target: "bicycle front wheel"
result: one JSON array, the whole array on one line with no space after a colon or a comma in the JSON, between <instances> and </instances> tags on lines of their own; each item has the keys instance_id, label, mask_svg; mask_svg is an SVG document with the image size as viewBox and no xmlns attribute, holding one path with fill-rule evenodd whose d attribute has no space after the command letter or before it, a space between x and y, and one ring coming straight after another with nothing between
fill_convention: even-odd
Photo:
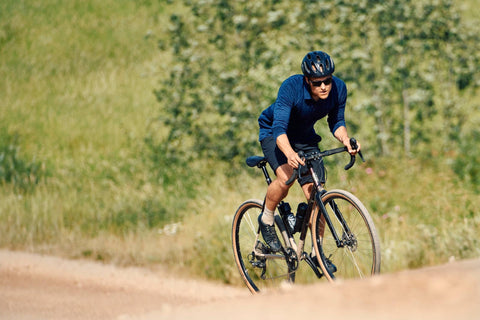
<instances>
[{"instance_id":1,"label":"bicycle front wheel","mask_svg":"<svg viewBox=\"0 0 480 320\"><path fill-rule=\"evenodd\" d=\"M323 195L322 200L332 223L333 230L326 224L326 220L319 210L314 214L312 221L312 233L314 237L314 250L324 275L330 282L336 279L363 278L380 272L380 241L372 219L367 210L360 200L350 193L342 190L331 190ZM338 236L335 240L334 232Z\"/></svg>"},{"instance_id":2,"label":"bicycle front wheel","mask_svg":"<svg viewBox=\"0 0 480 320\"><path fill-rule=\"evenodd\" d=\"M258 217L262 211L262 202L259 200L248 200L241 204L235 214L232 226L232 243L235 261L241 275L249 290L253 293L279 287L282 283L291 281L292 274L289 270L283 254L270 254L265 250L259 239ZM268 256L262 255L265 252Z\"/></svg>"}]
</instances>

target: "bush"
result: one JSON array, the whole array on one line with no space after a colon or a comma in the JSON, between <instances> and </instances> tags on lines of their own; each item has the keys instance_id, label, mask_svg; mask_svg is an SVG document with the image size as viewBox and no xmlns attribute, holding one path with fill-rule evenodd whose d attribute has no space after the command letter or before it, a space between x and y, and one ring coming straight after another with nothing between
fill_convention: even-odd
<instances>
[{"instance_id":1,"label":"bush","mask_svg":"<svg viewBox=\"0 0 480 320\"><path fill-rule=\"evenodd\" d=\"M30 161L25 158L27 157L20 154L19 138L19 134L10 135L4 130L0 131L0 132L0 183L5 184L12 184L15 190L24 192L33 190L36 185L44 178L47 176L47 171L44 163L35 159L35 157Z\"/></svg>"},{"instance_id":2,"label":"bush","mask_svg":"<svg viewBox=\"0 0 480 320\"><path fill-rule=\"evenodd\" d=\"M472 132L472 138L465 138L460 140L459 147L459 154L455 159L453 163L453 169L455 172L464 182L469 183L476 192L480 192L480 169L476 160L474 159L480 159L480 150L477 145L477 142L480 138L480 131L477 130Z\"/></svg>"}]
</instances>

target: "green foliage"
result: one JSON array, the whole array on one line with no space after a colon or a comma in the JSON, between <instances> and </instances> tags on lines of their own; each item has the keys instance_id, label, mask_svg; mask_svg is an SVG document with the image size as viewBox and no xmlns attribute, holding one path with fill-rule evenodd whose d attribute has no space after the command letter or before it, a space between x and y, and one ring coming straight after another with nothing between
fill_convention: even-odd
<instances>
[{"instance_id":1,"label":"green foliage","mask_svg":"<svg viewBox=\"0 0 480 320\"><path fill-rule=\"evenodd\" d=\"M0 185L7 183L13 185L15 190L24 192L29 191L33 191L37 184L48 176L48 172L45 163L37 160L34 158L31 160L27 160L26 158L20 151L19 134L9 135L4 128L3 130L0 130Z\"/></svg>"},{"instance_id":2,"label":"green foliage","mask_svg":"<svg viewBox=\"0 0 480 320\"><path fill-rule=\"evenodd\" d=\"M448 148L452 140L440 139L457 129L458 119L465 116L465 111L452 101L459 99L457 90L462 90L469 86L478 86L478 79L474 80L480 57L478 53L478 33L463 24L458 13L449 0L434 2L428 1L362 1L343 6L345 14L339 16L338 22L342 25L347 25L352 37L347 41L340 40L341 52L347 52L347 56L341 56L343 73L348 82L352 82L366 97L359 101L373 121L369 144L373 144L375 140L382 154L401 151L397 146L403 146L403 150L407 155L411 152L420 153L427 151L432 142L440 144L442 148ZM449 112L449 117L441 113ZM438 126L439 120L443 125Z\"/></svg>"},{"instance_id":3,"label":"green foliage","mask_svg":"<svg viewBox=\"0 0 480 320\"><path fill-rule=\"evenodd\" d=\"M241 19L254 19L254 17L234 16L235 10L240 10L241 6L225 1L213 4L205 2L190 3L188 7L191 11L186 16L175 14L170 16L169 40L160 42L166 52L173 54L172 66L167 75L161 79L160 88L155 92L158 100L164 108L159 120L168 130L164 138L160 140L164 147L160 152L173 161L201 158L227 160L235 159L251 152L256 146L256 117L259 109L269 103L263 98L266 92L271 92L270 79L266 78L263 72L264 65L270 66L270 58L273 54L262 41L254 41L256 34L263 32L268 25L261 22L249 23Z\"/></svg>"},{"instance_id":4,"label":"green foliage","mask_svg":"<svg viewBox=\"0 0 480 320\"><path fill-rule=\"evenodd\" d=\"M458 102L460 93L479 84L477 69L480 61L478 32L463 22L451 0L431 1L381 1L367 0L348 2L337 0L324 1L320 7L316 2L300 2L294 7L283 1L260 1L254 2L217 0L213 1L184 1L181 12L171 15L167 32L170 39L160 41L160 51L172 55L171 67L161 81L156 95L163 108L160 120L167 129L163 138L167 155L177 154L177 157L204 157L225 160L243 156L254 151L257 129L256 120L261 110L273 102L278 85L289 75L299 71L299 62L306 50L321 49L331 53L337 63L337 74L346 80L350 93L347 121L350 127L359 132L365 145L378 154L404 153L429 155L429 146L433 143L443 150L450 150L452 144L457 142L454 133L467 130L461 120L468 116L468 109Z\"/></svg>"},{"instance_id":5,"label":"green foliage","mask_svg":"<svg viewBox=\"0 0 480 320\"><path fill-rule=\"evenodd\" d=\"M479 85L477 70L480 60L478 45L480 37L476 30L463 23L458 10L450 0L433 1L381 1L367 0L348 2L336 0L324 1L321 6L314 2L301 2L293 11L288 3L266 1L254 2L217 0L213 1L184 1L180 13L171 14L167 32L170 40L160 40L160 51L172 56L171 66L155 92L163 111L158 119L165 130L156 145L162 145L158 153L176 163L181 160L202 158L228 161L233 164L241 163L244 157L256 151L258 127L256 121L260 111L272 103L280 82L292 73L298 72L299 61L305 52L312 49L321 49L331 53L337 63L337 74L345 80L350 89L350 96L347 108L347 123L353 135L360 136L363 144L378 155L397 153L430 156L432 144L438 152L455 150L460 137L471 134L468 120L471 110L460 102L461 92ZM319 124L317 130L323 134L330 134ZM324 32L311 32L318 29Z\"/></svg>"},{"instance_id":6,"label":"green foliage","mask_svg":"<svg viewBox=\"0 0 480 320\"><path fill-rule=\"evenodd\" d=\"M480 150L478 147L478 141L480 141L480 132L478 129L473 131L473 135L470 137L461 137L459 148L459 154L455 158L453 162L453 166L454 170L459 177L462 178L465 183L473 188L477 193L480 192L480 168L478 164L480 159Z\"/></svg>"}]
</instances>

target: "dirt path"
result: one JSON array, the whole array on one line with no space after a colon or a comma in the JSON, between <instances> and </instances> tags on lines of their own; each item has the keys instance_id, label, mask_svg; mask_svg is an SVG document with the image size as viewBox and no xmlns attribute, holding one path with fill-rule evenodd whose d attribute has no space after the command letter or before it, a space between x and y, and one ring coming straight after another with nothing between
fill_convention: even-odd
<instances>
[{"instance_id":1,"label":"dirt path","mask_svg":"<svg viewBox=\"0 0 480 320\"><path fill-rule=\"evenodd\" d=\"M480 319L480 260L464 261L431 268L385 275L361 281L349 281L332 285L323 281L311 286L285 288L281 291L255 296L250 295L246 288L235 288L200 281L173 278L162 273L138 268L121 268L84 261L73 261L52 257L0 250L0 319L120 319L137 319L141 320L158 319L226 319L230 320L256 318L261 315L260 319L288 319L296 315L310 318L319 311L317 318L360 319ZM293 297L301 297L298 301L292 302Z\"/></svg>"}]
</instances>

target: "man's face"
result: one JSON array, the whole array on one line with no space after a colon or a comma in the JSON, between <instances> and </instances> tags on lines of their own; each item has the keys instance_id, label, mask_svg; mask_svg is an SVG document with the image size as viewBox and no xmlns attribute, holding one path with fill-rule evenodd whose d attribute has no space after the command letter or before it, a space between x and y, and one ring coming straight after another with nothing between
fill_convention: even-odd
<instances>
[{"instance_id":1,"label":"man's face","mask_svg":"<svg viewBox=\"0 0 480 320\"><path fill-rule=\"evenodd\" d=\"M329 76L318 78L307 78L307 82L310 86L312 97L314 100L323 99L321 100L327 99L332 88L332 77L330 74Z\"/></svg>"}]
</instances>

